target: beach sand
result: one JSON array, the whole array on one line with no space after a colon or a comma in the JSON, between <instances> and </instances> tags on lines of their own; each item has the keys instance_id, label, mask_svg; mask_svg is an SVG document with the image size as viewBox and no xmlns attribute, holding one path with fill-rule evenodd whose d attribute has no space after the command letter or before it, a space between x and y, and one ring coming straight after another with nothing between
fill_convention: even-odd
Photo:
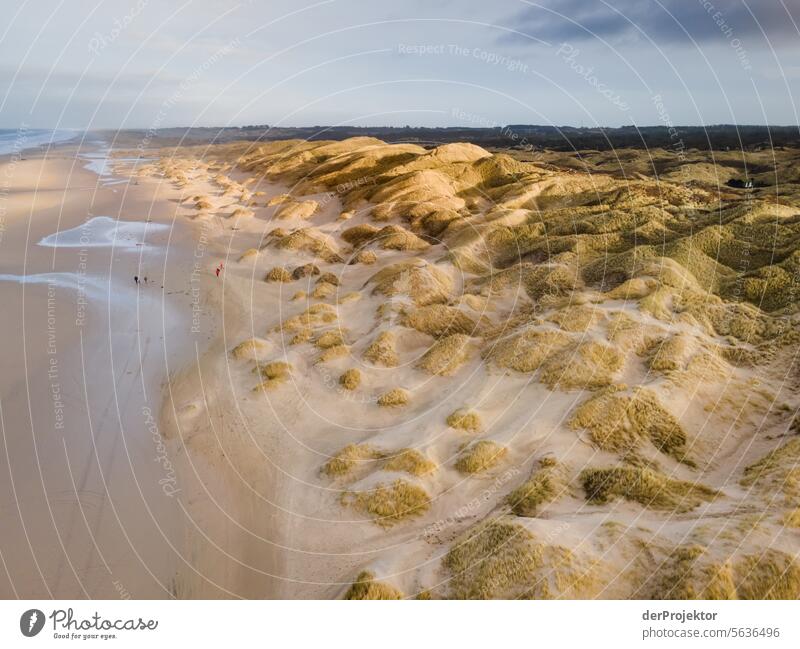
<instances>
[{"instance_id":1,"label":"beach sand","mask_svg":"<svg viewBox=\"0 0 800 649\"><path fill-rule=\"evenodd\" d=\"M0 466L0 509L2 516L0 596L28 598L167 598L174 592L185 528L172 452L164 443L158 423L167 376L189 362L213 334L203 313L203 333L192 334L190 283L197 237L194 227L175 217L175 204L160 194L160 184L102 183L73 144L1 159L3 222L0 261L0 327L4 334L0 350L3 451ZM116 220L132 222L117 229ZM138 288L132 278L143 277Z\"/></svg>"},{"instance_id":2,"label":"beach sand","mask_svg":"<svg viewBox=\"0 0 800 649\"><path fill-rule=\"evenodd\" d=\"M11 532L3 537L4 595L211 598L470 597L557 597L768 596L776 586L764 577L782 566L781 595L800 589L791 467L797 403L793 311L737 303L717 284L699 285L710 265L684 220L710 236L716 225L699 217L717 206L712 177L700 188L639 178L626 195L615 177L520 163L470 145L448 145L432 150L359 138L341 143L245 143L148 151L153 160L134 167L123 150L110 166L129 184L111 185L73 163L74 149L15 163L5 225L1 274L75 273L76 248L35 246L35 242L99 216L169 225L136 247L137 226L117 231L129 244L121 250L91 249L92 277L105 279L86 324L75 327L73 279L59 275L56 345L64 425L57 428L48 363L48 284L4 280L3 343L2 411L9 464L0 475ZM790 241L795 213L762 195L747 202L727 194L721 204L742 238L752 223L770 222ZM640 260L627 255L633 228L650 252L669 228L679 244ZM147 260L148 287L132 285L141 258ZM772 261L756 249L752 258L766 268Z\"/></svg>"}]
</instances>

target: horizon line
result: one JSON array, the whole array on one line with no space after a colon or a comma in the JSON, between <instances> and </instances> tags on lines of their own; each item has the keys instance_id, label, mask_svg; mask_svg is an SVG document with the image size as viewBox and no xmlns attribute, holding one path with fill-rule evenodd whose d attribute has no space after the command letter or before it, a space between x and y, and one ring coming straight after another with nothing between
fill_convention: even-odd
<instances>
[{"instance_id":1,"label":"horizon line","mask_svg":"<svg viewBox=\"0 0 800 649\"><path fill-rule=\"evenodd\" d=\"M212 130L253 129L262 128L266 130L303 130L318 129L322 130L347 129L361 130L378 129L413 130L445 130L450 129L479 131L496 130L518 127L533 127L537 128L591 130L604 129L608 130L631 129L637 130L659 128L668 129L691 128L700 129L721 128L796 128L800 133L800 124L764 124L742 123L686 124L667 125L663 124L648 124L644 125L628 124L617 126L599 125L593 126L566 124L555 125L520 122L487 126L472 126L450 125L439 126L425 125L405 125L401 126L391 125L372 125L366 126L318 124L308 126L257 124L231 125L222 126L216 125L177 125L155 128L148 126L137 126L115 127L106 126L86 127L28 126L0 126L1 131L23 131L42 130L83 132L104 131L139 131L143 130L156 132L177 129L208 129Z\"/></svg>"}]
</instances>

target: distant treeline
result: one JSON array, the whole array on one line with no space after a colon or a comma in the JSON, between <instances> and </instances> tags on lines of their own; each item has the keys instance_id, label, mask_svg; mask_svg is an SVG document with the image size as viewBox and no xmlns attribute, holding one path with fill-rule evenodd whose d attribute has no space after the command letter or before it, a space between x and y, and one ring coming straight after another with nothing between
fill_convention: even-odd
<instances>
[{"instance_id":1,"label":"distant treeline","mask_svg":"<svg viewBox=\"0 0 800 649\"><path fill-rule=\"evenodd\" d=\"M560 151L655 147L685 150L692 149L709 150L742 149L753 150L777 147L800 147L800 128L795 126L715 125L706 127L688 126L664 126L601 128L558 127L533 125L512 125L490 128L447 127L443 128L413 127L381 127L323 126L290 128L261 125L240 127L210 128L169 128L156 131L153 146L162 145L230 142L234 140L274 140L295 138L309 140L339 140L360 136L372 136L388 142L413 142L428 146L452 142L468 142L489 148L505 148L531 151L542 149ZM126 135L136 137L139 131L125 131Z\"/></svg>"}]
</instances>

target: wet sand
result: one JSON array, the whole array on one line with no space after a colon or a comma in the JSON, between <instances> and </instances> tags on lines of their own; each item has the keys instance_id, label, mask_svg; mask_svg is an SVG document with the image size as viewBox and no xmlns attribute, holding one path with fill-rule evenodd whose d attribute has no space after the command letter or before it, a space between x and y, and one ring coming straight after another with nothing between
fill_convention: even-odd
<instances>
[{"instance_id":1,"label":"wet sand","mask_svg":"<svg viewBox=\"0 0 800 649\"><path fill-rule=\"evenodd\" d=\"M191 361L214 334L204 284L212 279L199 245L197 228L176 216L177 203L159 182L129 184L84 168L88 161L77 157L75 145L63 145L48 152L25 152L21 158L0 157L2 232L0 242L0 368L0 432L0 517L4 523L0 541L0 598L167 598L177 591L175 578L183 563L187 523L180 500L184 492L174 463L179 444L165 442L158 424L168 376ZM197 261L202 274L192 276Z\"/></svg>"}]
</instances>

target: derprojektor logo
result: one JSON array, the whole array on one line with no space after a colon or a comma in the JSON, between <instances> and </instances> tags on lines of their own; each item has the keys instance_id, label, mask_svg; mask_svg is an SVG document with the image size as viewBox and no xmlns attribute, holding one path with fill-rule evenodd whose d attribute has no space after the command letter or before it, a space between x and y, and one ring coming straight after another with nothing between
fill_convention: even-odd
<instances>
[{"instance_id":1,"label":"derprojektor logo","mask_svg":"<svg viewBox=\"0 0 800 649\"><path fill-rule=\"evenodd\" d=\"M37 635L42 629L45 623L45 617L43 611L36 609L31 609L24 612L20 619L20 629L23 635L27 637L32 637Z\"/></svg>"}]
</instances>

